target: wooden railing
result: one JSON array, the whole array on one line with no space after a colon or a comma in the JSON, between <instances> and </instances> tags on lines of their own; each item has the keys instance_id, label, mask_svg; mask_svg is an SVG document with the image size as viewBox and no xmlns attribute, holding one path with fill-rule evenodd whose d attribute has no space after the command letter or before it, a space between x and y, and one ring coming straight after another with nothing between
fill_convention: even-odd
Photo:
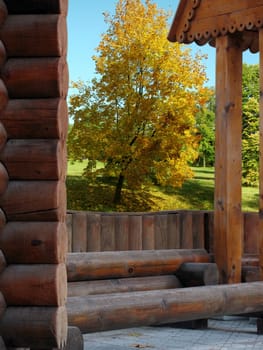
<instances>
[{"instance_id":1,"label":"wooden railing","mask_svg":"<svg viewBox=\"0 0 263 350\"><path fill-rule=\"evenodd\" d=\"M97 251L113 251L151 249L190 249L204 248L211 253L213 252L213 212L209 211L192 211L178 210L176 211L170 211L139 213L110 213L92 212L68 211L67 216L67 223L69 235L69 251L74 252ZM258 254L258 213L247 212L243 214L244 240L244 254Z\"/></svg>"}]
</instances>

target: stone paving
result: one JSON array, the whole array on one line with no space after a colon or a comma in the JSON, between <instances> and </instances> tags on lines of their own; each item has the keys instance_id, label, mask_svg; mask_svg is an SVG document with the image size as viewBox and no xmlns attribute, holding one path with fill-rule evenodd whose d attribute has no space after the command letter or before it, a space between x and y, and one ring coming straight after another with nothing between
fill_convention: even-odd
<instances>
[{"instance_id":1,"label":"stone paving","mask_svg":"<svg viewBox=\"0 0 263 350\"><path fill-rule=\"evenodd\" d=\"M208 325L208 329L202 330L191 330L168 327L150 327L134 328L96 333L84 334L85 350L128 350L135 349L174 350L178 349L183 350L235 350L239 349L250 350L263 350L263 335L257 335L257 329L254 320L243 318L225 318L227 319L209 320Z\"/></svg>"}]
</instances>

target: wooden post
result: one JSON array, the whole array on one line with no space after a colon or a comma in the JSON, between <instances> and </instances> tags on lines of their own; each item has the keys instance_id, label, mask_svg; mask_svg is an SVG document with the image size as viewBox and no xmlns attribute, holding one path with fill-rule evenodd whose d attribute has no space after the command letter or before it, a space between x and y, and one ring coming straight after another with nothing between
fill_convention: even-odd
<instances>
[{"instance_id":1,"label":"wooden post","mask_svg":"<svg viewBox=\"0 0 263 350\"><path fill-rule=\"evenodd\" d=\"M263 280L263 30L262 27L259 31L259 41L260 63L259 65L260 69L260 127L259 125L260 133L260 145L259 152L260 156L259 157L259 190L259 228L258 232L259 236L258 235L259 245L259 275L261 280Z\"/></svg>"},{"instance_id":2,"label":"wooden post","mask_svg":"<svg viewBox=\"0 0 263 350\"><path fill-rule=\"evenodd\" d=\"M242 163L241 159L242 107L242 47L240 47L238 40L229 36L221 36L216 39L217 60L216 65L216 99L217 103L216 118L216 151L215 174L215 190L214 245L215 257L219 270L221 283L236 283L241 281L241 262L243 231L241 204L241 172Z\"/></svg>"}]
</instances>

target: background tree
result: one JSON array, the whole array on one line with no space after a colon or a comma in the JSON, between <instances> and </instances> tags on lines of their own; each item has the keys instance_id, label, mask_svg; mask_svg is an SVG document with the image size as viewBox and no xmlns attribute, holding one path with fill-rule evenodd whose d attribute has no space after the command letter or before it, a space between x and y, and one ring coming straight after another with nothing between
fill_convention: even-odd
<instances>
[{"instance_id":1,"label":"background tree","mask_svg":"<svg viewBox=\"0 0 263 350\"><path fill-rule=\"evenodd\" d=\"M70 98L70 114L75 122L69 136L69 155L73 160L89 158L86 176L110 175L116 177L115 205L119 203L124 182L133 189L146 183L153 173L159 184L169 184L179 186L192 175L189 163L197 157L197 139L195 125L195 113L205 101L207 93L204 85L206 78L201 56L192 57L191 52L178 44L170 44L167 39L168 28L167 24L168 14L162 10L149 0L143 2L139 0L119 0L116 6L116 13L112 16L106 14L105 19L108 25L108 30L103 36L97 49L98 55L94 57L97 74L91 85L80 82L74 83L77 93ZM93 168L98 160L105 166L99 169Z\"/></svg>"},{"instance_id":2,"label":"background tree","mask_svg":"<svg viewBox=\"0 0 263 350\"><path fill-rule=\"evenodd\" d=\"M243 121L242 130L242 159L243 163L242 165L243 185L254 186L258 183L259 175L259 67L257 64L253 65L243 64L243 112L242 123Z\"/></svg>"},{"instance_id":3,"label":"background tree","mask_svg":"<svg viewBox=\"0 0 263 350\"><path fill-rule=\"evenodd\" d=\"M259 177L259 101L253 97L250 97L247 102L243 106L243 121L242 144L242 159L243 163L242 167L243 185L253 186L257 185Z\"/></svg>"},{"instance_id":4,"label":"background tree","mask_svg":"<svg viewBox=\"0 0 263 350\"><path fill-rule=\"evenodd\" d=\"M196 116L196 127L200 136L200 140L198 150L198 157L195 163L196 165L205 167L208 166L214 166L215 156L215 93L213 89L210 89L210 94L211 96L207 103L199 111Z\"/></svg>"}]
</instances>

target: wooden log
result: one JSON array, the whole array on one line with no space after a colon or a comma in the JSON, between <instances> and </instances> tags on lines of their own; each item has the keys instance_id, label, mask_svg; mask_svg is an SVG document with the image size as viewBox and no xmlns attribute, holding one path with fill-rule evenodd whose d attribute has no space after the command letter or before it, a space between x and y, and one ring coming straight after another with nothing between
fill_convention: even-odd
<instances>
[{"instance_id":1,"label":"wooden log","mask_svg":"<svg viewBox=\"0 0 263 350\"><path fill-rule=\"evenodd\" d=\"M167 230L168 238L168 249L179 249L180 247L180 219L179 214L178 212L168 213L168 226Z\"/></svg>"},{"instance_id":2,"label":"wooden log","mask_svg":"<svg viewBox=\"0 0 263 350\"><path fill-rule=\"evenodd\" d=\"M8 92L6 87L5 84L1 78L0 81L0 112L2 112L6 107L8 103Z\"/></svg>"},{"instance_id":3,"label":"wooden log","mask_svg":"<svg viewBox=\"0 0 263 350\"><path fill-rule=\"evenodd\" d=\"M142 218L143 222L142 223L142 249L145 250L151 250L155 249L155 242L154 223L154 215L144 215Z\"/></svg>"},{"instance_id":4,"label":"wooden log","mask_svg":"<svg viewBox=\"0 0 263 350\"><path fill-rule=\"evenodd\" d=\"M0 207L0 230L2 230L6 223L6 216L2 209Z\"/></svg>"},{"instance_id":5,"label":"wooden log","mask_svg":"<svg viewBox=\"0 0 263 350\"><path fill-rule=\"evenodd\" d=\"M0 235L0 247L4 253L6 259L9 264L54 264L66 262L67 246L67 228L65 222L8 222L3 228Z\"/></svg>"},{"instance_id":6,"label":"wooden log","mask_svg":"<svg viewBox=\"0 0 263 350\"><path fill-rule=\"evenodd\" d=\"M183 263L175 273L175 274L183 284L185 287L189 287L207 285L217 285L219 282L219 272L216 263Z\"/></svg>"},{"instance_id":7,"label":"wooden log","mask_svg":"<svg viewBox=\"0 0 263 350\"><path fill-rule=\"evenodd\" d=\"M258 266L242 266L242 282L253 282L260 281L261 279L260 274L260 270Z\"/></svg>"},{"instance_id":8,"label":"wooden log","mask_svg":"<svg viewBox=\"0 0 263 350\"><path fill-rule=\"evenodd\" d=\"M168 244L167 227L167 223L168 215L164 213L160 213L162 214L155 214L155 249L168 249Z\"/></svg>"},{"instance_id":9,"label":"wooden log","mask_svg":"<svg viewBox=\"0 0 263 350\"><path fill-rule=\"evenodd\" d=\"M115 245L116 251L122 251L129 250L129 216L125 214L120 214L122 215L116 215L115 218ZM92 251L90 248L90 244L88 244L88 251Z\"/></svg>"},{"instance_id":10,"label":"wooden log","mask_svg":"<svg viewBox=\"0 0 263 350\"><path fill-rule=\"evenodd\" d=\"M0 288L8 305L27 306L61 306L65 305L67 294L67 280L65 264L47 264L39 265L35 264L29 265L24 265L10 265L0 274Z\"/></svg>"},{"instance_id":11,"label":"wooden log","mask_svg":"<svg viewBox=\"0 0 263 350\"><path fill-rule=\"evenodd\" d=\"M2 293L1 291L0 294L0 321L3 316L6 310L6 302Z\"/></svg>"},{"instance_id":12,"label":"wooden log","mask_svg":"<svg viewBox=\"0 0 263 350\"><path fill-rule=\"evenodd\" d=\"M196 211L192 212L192 228L193 244L193 248L196 249L200 249L205 248L205 226L204 221L205 213L202 211Z\"/></svg>"},{"instance_id":13,"label":"wooden log","mask_svg":"<svg viewBox=\"0 0 263 350\"><path fill-rule=\"evenodd\" d=\"M1 152L4 147L6 143L7 139L7 133L5 128L2 122L0 122L0 150Z\"/></svg>"},{"instance_id":14,"label":"wooden log","mask_svg":"<svg viewBox=\"0 0 263 350\"><path fill-rule=\"evenodd\" d=\"M0 323L0 331L7 347L26 347L39 349L40 348L55 348L53 347L62 348L66 345L68 321L67 320L67 311L65 307L8 307Z\"/></svg>"},{"instance_id":15,"label":"wooden log","mask_svg":"<svg viewBox=\"0 0 263 350\"><path fill-rule=\"evenodd\" d=\"M70 282L68 284L68 297L81 296L85 296L95 294L106 294L138 291L157 290L175 288L181 288L182 285L177 277L173 275L162 275L160 276L151 276L143 277L123 278L119 279L99 280L90 281Z\"/></svg>"},{"instance_id":16,"label":"wooden log","mask_svg":"<svg viewBox=\"0 0 263 350\"><path fill-rule=\"evenodd\" d=\"M250 312L257 312L263 310L263 282L248 283L227 285L209 286L163 290L126 293L120 293L82 297L76 297L68 298L67 305L69 325L78 327L84 333L132 327L155 325L207 318L218 316L240 314Z\"/></svg>"},{"instance_id":17,"label":"wooden log","mask_svg":"<svg viewBox=\"0 0 263 350\"><path fill-rule=\"evenodd\" d=\"M2 41L0 39L0 67L2 68L5 63L7 58L6 51L5 47L4 46ZM2 0L0 0L1 3Z\"/></svg>"},{"instance_id":18,"label":"wooden log","mask_svg":"<svg viewBox=\"0 0 263 350\"><path fill-rule=\"evenodd\" d=\"M174 273L183 262L209 262L209 256L205 250L150 250L142 251L137 251L104 252L74 253L68 254L67 265L68 281L77 281L95 279L106 279L122 277L145 276L168 274Z\"/></svg>"},{"instance_id":19,"label":"wooden log","mask_svg":"<svg viewBox=\"0 0 263 350\"><path fill-rule=\"evenodd\" d=\"M65 219L66 209L66 194L64 182L58 181L9 181L8 187L5 193L0 198L0 205L5 213L8 221L62 221Z\"/></svg>"},{"instance_id":20,"label":"wooden log","mask_svg":"<svg viewBox=\"0 0 263 350\"><path fill-rule=\"evenodd\" d=\"M0 24L1 28L2 26L8 17L8 11L5 1L1 0L0 3Z\"/></svg>"},{"instance_id":21,"label":"wooden log","mask_svg":"<svg viewBox=\"0 0 263 350\"><path fill-rule=\"evenodd\" d=\"M259 264L259 258L258 254L253 254L249 255L247 254L242 257L242 267L245 266L257 266L258 268Z\"/></svg>"},{"instance_id":22,"label":"wooden log","mask_svg":"<svg viewBox=\"0 0 263 350\"><path fill-rule=\"evenodd\" d=\"M9 15L2 28L1 29L0 37L4 44L8 57L57 57L66 55L67 51L67 32L66 19L64 16L51 14L52 15L27 15ZM19 40L17 40L17 33L20 33Z\"/></svg>"},{"instance_id":23,"label":"wooden log","mask_svg":"<svg viewBox=\"0 0 263 350\"><path fill-rule=\"evenodd\" d=\"M8 11L9 14L58 14L60 13L65 15L67 14L68 6L68 0L41 0L41 2L38 0L20 0L18 3L17 0L5 0L5 1Z\"/></svg>"},{"instance_id":24,"label":"wooden log","mask_svg":"<svg viewBox=\"0 0 263 350\"><path fill-rule=\"evenodd\" d=\"M59 349L62 350L84 350L84 341L83 336L79 329L76 327L68 327L67 340L66 345ZM33 348L29 349L16 349L19 350L37 350L35 349L37 348ZM42 349L36 349L38 350L48 350L50 349L43 348ZM58 348L54 348L51 350L59 350Z\"/></svg>"},{"instance_id":25,"label":"wooden log","mask_svg":"<svg viewBox=\"0 0 263 350\"><path fill-rule=\"evenodd\" d=\"M139 215L133 214L129 216L129 250L141 250L142 248L142 215Z\"/></svg>"},{"instance_id":26,"label":"wooden log","mask_svg":"<svg viewBox=\"0 0 263 350\"><path fill-rule=\"evenodd\" d=\"M180 217L180 248L185 249L192 249L193 247L193 241L192 222L192 212L188 211L183 211L179 213Z\"/></svg>"},{"instance_id":27,"label":"wooden log","mask_svg":"<svg viewBox=\"0 0 263 350\"><path fill-rule=\"evenodd\" d=\"M115 251L115 215L101 215L101 229L100 233L101 237L100 241L101 245L101 251Z\"/></svg>"},{"instance_id":28,"label":"wooden log","mask_svg":"<svg viewBox=\"0 0 263 350\"><path fill-rule=\"evenodd\" d=\"M216 86L216 152L215 169L214 232L215 236L214 241L215 259L219 269L221 283L236 283L241 281L241 263L243 236L243 227L241 206L242 172L242 81L242 49L238 40L234 37L228 36L220 36L216 38L216 71L217 75Z\"/></svg>"},{"instance_id":29,"label":"wooden log","mask_svg":"<svg viewBox=\"0 0 263 350\"><path fill-rule=\"evenodd\" d=\"M259 222L260 222L258 213L257 213L248 212L243 214L244 216L244 254L258 254L259 252Z\"/></svg>"},{"instance_id":30,"label":"wooden log","mask_svg":"<svg viewBox=\"0 0 263 350\"><path fill-rule=\"evenodd\" d=\"M4 255L2 250L0 250L0 274L4 271L7 265L6 259Z\"/></svg>"},{"instance_id":31,"label":"wooden log","mask_svg":"<svg viewBox=\"0 0 263 350\"><path fill-rule=\"evenodd\" d=\"M72 252L72 214L69 212L67 212L66 217L67 236L68 246L68 252Z\"/></svg>"},{"instance_id":32,"label":"wooden log","mask_svg":"<svg viewBox=\"0 0 263 350\"><path fill-rule=\"evenodd\" d=\"M9 178L6 167L0 161L0 196L7 190Z\"/></svg>"},{"instance_id":33,"label":"wooden log","mask_svg":"<svg viewBox=\"0 0 263 350\"><path fill-rule=\"evenodd\" d=\"M1 336L0 338L0 349L3 350L7 350L5 345L4 342L3 338ZM7 349L10 350L12 350L12 348ZM30 349L26 349L24 350L28 350Z\"/></svg>"},{"instance_id":34,"label":"wooden log","mask_svg":"<svg viewBox=\"0 0 263 350\"><path fill-rule=\"evenodd\" d=\"M87 250L87 213L83 211L79 212L74 213L72 220L72 228L74 233L72 239L72 251L75 252L86 252Z\"/></svg>"},{"instance_id":35,"label":"wooden log","mask_svg":"<svg viewBox=\"0 0 263 350\"><path fill-rule=\"evenodd\" d=\"M206 212L205 215L204 220L205 230L204 235L205 233L205 239L204 243L205 245L205 249L211 254L215 253L214 252L214 213L212 212Z\"/></svg>"},{"instance_id":36,"label":"wooden log","mask_svg":"<svg viewBox=\"0 0 263 350\"><path fill-rule=\"evenodd\" d=\"M87 251L100 251L101 249L101 214L89 213L87 213ZM74 213L73 216L75 215Z\"/></svg>"},{"instance_id":37,"label":"wooden log","mask_svg":"<svg viewBox=\"0 0 263 350\"><path fill-rule=\"evenodd\" d=\"M23 140L11 139L6 144L0 155L0 159L4 164L8 172L10 180L60 180L65 179L66 175L67 162L66 157L66 150L64 142L56 140L38 139Z\"/></svg>"},{"instance_id":38,"label":"wooden log","mask_svg":"<svg viewBox=\"0 0 263 350\"><path fill-rule=\"evenodd\" d=\"M1 115L1 120L5 127L9 139L43 139L47 138L56 139L54 138L66 140L68 124L68 113L66 100L61 98L48 99L10 99L6 108Z\"/></svg>"},{"instance_id":39,"label":"wooden log","mask_svg":"<svg viewBox=\"0 0 263 350\"><path fill-rule=\"evenodd\" d=\"M61 97L65 98L67 96L68 88L68 68L65 57L53 57L49 58L12 58L7 61L2 70L2 78L7 88L8 92L10 98L25 98L23 99L32 98L56 98Z\"/></svg>"}]
</instances>

